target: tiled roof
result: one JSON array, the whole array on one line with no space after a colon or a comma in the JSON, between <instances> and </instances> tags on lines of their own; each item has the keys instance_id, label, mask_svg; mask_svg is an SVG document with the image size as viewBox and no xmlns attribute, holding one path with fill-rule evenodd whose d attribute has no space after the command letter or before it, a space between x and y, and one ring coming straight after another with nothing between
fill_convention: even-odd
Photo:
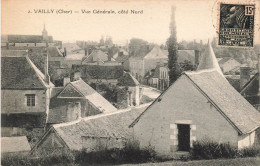
<instances>
[{"instance_id":1,"label":"tiled roof","mask_svg":"<svg viewBox=\"0 0 260 166\"><path fill-rule=\"evenodd\" d=\"M66 48L67 54L71 53L75 50L82 49L75 43L62 43L62 49L63 51L65 47Z\"/></svg>"},{"instance_id":2,"label":"tiled roof","mask_svg":"<svg viewBox=\"0 0 260 166\"><path fill-rule=\"evenodd\" d=\"M255 96L259 94L260 92L258 92L260 84L259 86L259 73L256 73L242 88L241 92L239 93L244 94L246 95L244 96Z\"/></svg>"},{"instance_id":3,"label":"tiled roof","mask_svg":"<svg viewBox=\"0 0 260 166\"><path fill-rule=\"evenodd\" d=\"M44 80L44 76L42 72L34 65L30 59L26 56L27 57L2 57L1 60L1 74L2 84L1 88L4 89L44 89L49 87L54 86L51 82L49 86Z\"/></svg>"},{"instance_id":4,"label":"tiled roof","mask_svg":"<svg viewBox=\"0 0 260 166\"><path fill-rule=\"evenodd\" d=\"M28 152L32 149L31 148L27 139L26 136L18 136L16 137L2 137L1 140L1 153L20 152Z\"/></svg>"},{"instance_id":5,"label":"tiled roof","mask_svg":"<svg viewBox=\"0 0 260 166\"><path fill-rule=\"evenodd\" d=\"M260 126L260 115L258 111L239 94L228 82L225 78L221 76L216 70L212 71L187 72L185 73L191 80L201 91L201 92L207 96L210 100L224 115L239 131L240 133L245 134L250 132Z\"/></svg>"},{"instance_id":6,"label":"tiled roof","mask_svg":"<svg viewBox=\"0 0 260 166\"><path fill-rule=\"evenodd\" d=\"M118 79L118 85L121 86L138 86L139 84L139 83L131 74L127 72L128 73L125 73L122 77Z\"/></svg>"},{"instance_id":7,"label":"tiled roof","mask_svg":"<svg viewBox=\"0 0 260 166\"><path fill-rule=\"evenodd\" d=\"M73 122L59 124L53 125L53 128L71 150L81 150L82 148L82 137L87 136L101 137L124 138L129 138L130 135L131 137L131 129L128 128L129 124L140 114L143 109L133 109L129 111L118 111L113 113L107 114L101 114L84 118Z\"/></svg>"}]
</instances>

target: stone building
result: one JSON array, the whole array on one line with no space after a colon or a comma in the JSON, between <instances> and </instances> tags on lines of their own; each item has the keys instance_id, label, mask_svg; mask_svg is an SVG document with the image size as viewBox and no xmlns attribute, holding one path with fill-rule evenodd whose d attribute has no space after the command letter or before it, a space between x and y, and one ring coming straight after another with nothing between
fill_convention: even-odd
<instances>
[{"instance_id":1,"label":"stone building","mask_svg":"<svg viewBox=\"0 0 260 166\"><path fill-rule=\"evenodd\" d=\"M32 154L37 156L39 156L45 153L49 154L55 152L55 153L59 152L61 153L63 152L80 151L84 149L85 151L89 152L101 150L105 148L109 149L114 148L123 148L133 137L132 130L128 128L129 124L140 114L143 109L134 109L130 110L126 110L108 113L87 117L70 122L66 123L56 124L51 127L41 139L32 149Z\"/></svg>"},{"instance_id":2,"label":"stone building","mask_svg":"<svg viewBox=\"0 0 260 166\"><path fill-rule=\"evenodd\" d=\"M162 94L129 126L133 128L135 138L140 142L140 147L143 148L151 145L160 156L174 157L180 151L188 151L193 145L193 141L198 141L207 138L219 143L230 143L230 145L240 149L244 147L252 146L256 141L256 130L260 125L260 113L234 89L222 75L214 54L210 45L209 45L206 51L208 57L205 58L206 54L202 57L199 71L191 72L186 72ZM206 67L209 69L202 69Z\"/></svg>"},{"instance_id":3,"label":"stone building","mask_svg":"<svg viewBox=\"0 0 260 166\"><path fill-rule=\"evenodd\" d=\"M142 88L141 88L139 83L130 73L126 72L122 77L118 79L118 84L119 88L123 90L125 89L126 90L121 92L123 93L119 93L117 97L117 103L121 103L124 102L126 106L126 107L131 106L139 106L141 98L142 98Z\"/></svg>"},{"instance_id":4,"label":"stone building","mask_svg":"<svg viewBox=\"0 0 260 166\"><path fill-rule=\"evenodd\" d=\"M44 129L46 122L46 118L49 112L49 105L52 88L55 86L50 82L50 79L48 73L48 69L46 66L44 75L32 62L27 56L18 57L14 56L10 56L6 57L1 57L1 78L2 82L1 87L1 124L2 136L30 135L35 131L39 135L43 134L40 131Z\"/></svg>"},{"instance_id":5,"label":"stone building","mask_svg":"<svg viewBox=\"0 0 260 166\"><path fill-rule=\"evenodd\" d=\"M64 88L54 88L53 93L55 93L51 99L50 104L50 110L47 121L47 128L54 124L73 121L81 118L102 113L113 112L117 110L114 106L93 89L81 79L67 83Z\"/></svg>"}]
</instances>

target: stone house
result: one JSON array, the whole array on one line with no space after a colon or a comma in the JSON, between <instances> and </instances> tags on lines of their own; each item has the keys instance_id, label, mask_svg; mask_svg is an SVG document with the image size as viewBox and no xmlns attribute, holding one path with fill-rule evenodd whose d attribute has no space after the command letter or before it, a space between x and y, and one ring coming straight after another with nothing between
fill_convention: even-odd
<instances>
[{"instance_id":1,"label":"stone house","mask_svg":"<svg viewBox=\"0 0 260 166\"><path fill-rule=\"evenodd\" d=\"M120 64L114 65L110 65L106 63L105 64L101 64L97 65L96 64L92 65L73 65L72 68L71 76L73 80L77 80L78 78L82 78L83 80L89 84L93 83L97 84L101 83L110 84L116 85L118 83L118 79L123 76L124 70L122 65Z\"/></svg>"},{"instance_id":2,"label":"stone house","mask_svg":"<svg viewBox=\"0 0 260 166\"><path fill-rule=\"evenodd\" d=\"M117 97L117 102L120 103L124 102L126 107L131 106L139 106L141 98L142 98L142 88L141 88L139 83L130 73L126 72L122 77L118 79L118 82L117 87L118 85L120 89L126 89L125 93L119 93Z\"/></svg>"},{"instance_id":3,"label":"stone house","mask_svg":"<svg viewBox=\"0 0 260 166\"><path fill-rule=\"evenodd\" d=\"M158 62L159 63L164 63L168 61L168 57L165 53L160 47L156 46L147 54L146 54L142 56L138 56L130 57L129 59L130 71L133 76L140 82L144 81L143 80L144 75L149 71L155 68Z\"/></svg>"},{"instance_id":4,"label":"stone house","mask_svg":"<svg viewBox=\"0 0 260 166\"><path fill-rule=\"evenodd\" d=\"M226 57L222 58L222 59L218 61L219 65L222 70L222 71L224 74L229 72L233 69L239 67L241 64L233 58L227 57Z\"/></svg>"},{"instance_id":5,"label":"stone house","mask_svg":"<svg viewBox=\"0 0 260 166\"><path fill-rule=\"evenodd\" d=\"M188 151L192 146L193 141L198 141L206 138L219 143L228 143L232 146L239 148L251 146L256 142L256 131L260 125L260 115L258 111L235 90L224 77L218 65L217 60L209 43L208 46L201 58L199 66L200 71L188 72L184 72L180 78L175 82L150 105L130 126L133 128L134 136L140 143L141 148L148 146L154 147L158 155L162 156L173 157L180 151Z\"/></svg>"},{"instance_id":6,"label":"stone house","mask_svg":"<svg viewBox=\"0 0 260 166\"><path fill-rule=\"evenodd\" d=\"M130 57L128 52L121 48L117 53L113 55L113 59L117 62L123 65L125 71L129 71L129 57Z\"/></svg>"},{"instance_id":7,"label":"stone house","mask_svg":"<svg viewBox=\"0 0 260 166\"><path fill-rule=\"evenodd\" d=\"M103 63L107 61L110 61L108 55L102 51L100 50L94 50L90 53L92 54L87 55L82 58L82 64L85 64L98 62Z\"/></svg>"},{"instance_id":8,"label":"stone house","mask_svg":"<svg viewBox=\"0 0 260 166\"><path fill-rule=\"evenodd\" d=\"M186 72L174 83L130 125L134 131L134 136L140 143L140 147L152 146L159 155L172 157L179 151L189 151L193 141L200 140L208 138L219 143L230 143L233 147L241 148L253 145L255 141L255 131L260 125L260 113L240 95L228 82L224 77L215 70L208 69L195 72Z\"/></svg>"},{"instance_id":9,"label":"stone house","mask_svg":"<svg viewBox=\"0 0 260 166\"><path fill-rule=\"evenodd\" d=\"M150 86L154 87L160 90L164 90L168 88L169 86L169 78L168 71L169 73L168 65L166 64L158 64L155 69L148 72L147 73L145 76L146 81L147 80L146 84Z\"/></svg>"},{"instance_id":10,"label":"stone house","mask_svg":"<svg viewBox=\"0 0 260 166\"><path fill-rule=\"evenodd\" d=\"M105 148L109 149L112 148L123 148L128 141L132 139L132 131L128 127L131 122L140 114L143 109L139 108L140 109L124 110L103 114L82 118L72 122L57 124L53 125L45 134L41 139L32 149L31 153L34 155L40 155L46 152L49 153L55 152L74 151L86 150L87 152L96 151Z\"/></svg>"},{"instance_id":11,"label":"stone house","mask_svg":"<svg viewBox=\"0 0 260 166\"><path fill-rule=\"evenodd\" d=\"M6 57L1 57L1 77L2 81L1 88L1 130L2 136L30 135L35 132L39 135L43 134L39 131L43 131L46 123L46 118L49 112L49 107L51 92L54 85L50 81L48 73L48 69L46 66L44 75L32 62L27 56L17 57L13 57L10 56Z\"/></svg>"},{"instance_id":12,"label":"stone house","mask_svg":"<svg viewBox=\"0 0 260 166\"><path fill-rule=\"evenodd\" d=\"M27 136L19 136L15 137L1 137L1 153L2 157L15 155L24 156L28 155L31 150L30 144L29 143L26 137Z\"/></svg>"},{"instance_id":13,"label":"stone house","mask_svg":"<svg viewBox=\"0 0 260 166\"><path fill-rule=\"evenodd\" d=\"M47 120L47 128L54 124L73 121L81 118L102 113L113 112L117 110L116 108L97 92L87 84L81 79L67 83L64 88L54 88L54 93L51 99L50 104L50 109L49 114Z\"/></svg>"}]
</instances>

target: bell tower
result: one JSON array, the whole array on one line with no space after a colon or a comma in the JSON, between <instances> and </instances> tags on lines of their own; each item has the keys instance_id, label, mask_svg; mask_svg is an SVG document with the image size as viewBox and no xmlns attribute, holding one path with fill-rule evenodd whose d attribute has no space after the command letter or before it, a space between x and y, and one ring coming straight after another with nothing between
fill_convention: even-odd
<instances>
[{"instance_id":1,"label":"bell tower","mask_svg":"<svg viewBox=\"0 0 260 166\"><path fill-rule=\"evenodd\" d=\"M48 42L48 33L45 28L45 23L44 26L42 33L43 41Z\"/></svg>"}]
</instances>

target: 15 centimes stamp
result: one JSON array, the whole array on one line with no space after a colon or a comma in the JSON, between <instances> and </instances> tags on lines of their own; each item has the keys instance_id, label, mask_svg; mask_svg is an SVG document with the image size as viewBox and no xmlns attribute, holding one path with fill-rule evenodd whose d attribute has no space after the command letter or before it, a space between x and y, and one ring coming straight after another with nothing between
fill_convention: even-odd
<instances>
[{"instance_id":1,"label":"15 centimes stamp","mask_svg":"<svg viewBox=\"0 0 260 166\"><path fill-rule=\"evenodd\" d=\"M218 46L229 47L253 47L254 39L254 29L255 5L249 4L231 4L219 3L219 17L218 22L219 26L218 33Z\"/></svg>"}]
</instances>

